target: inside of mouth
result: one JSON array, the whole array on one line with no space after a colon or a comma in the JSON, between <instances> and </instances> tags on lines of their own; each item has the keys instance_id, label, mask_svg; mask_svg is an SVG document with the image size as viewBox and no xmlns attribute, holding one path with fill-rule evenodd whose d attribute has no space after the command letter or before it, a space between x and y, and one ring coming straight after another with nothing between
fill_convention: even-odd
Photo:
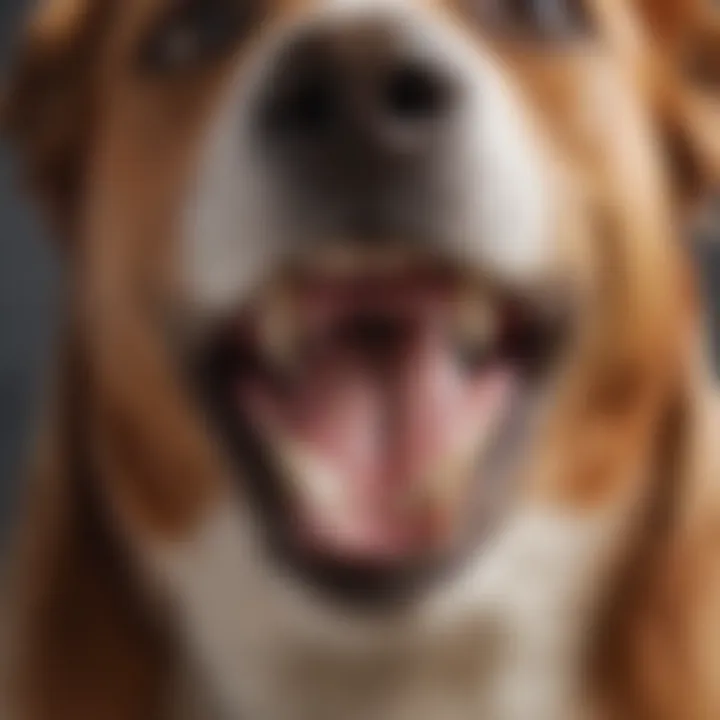
<instances>
[{"instance_id":1,"label":"inside of mouth","mask_svg":"<svg viewBox=\"0 0 720 720\"><path fill-rule=\"evenodd\" d=\"M458 515L483 492L477 477L478 465L510 413L515 396L528 384L545 342L544 331L524 306L503 293L481 286L468 289L455 278L432 271L407 275L297 278L258 300L223 332L223 343L232 358L224 387L236 415L251 427L263 444L282 483L289 514L287 522L294 541L307 552L334 560L383 566L440 552L455 539Z\"/></svg>"}]
</instances>

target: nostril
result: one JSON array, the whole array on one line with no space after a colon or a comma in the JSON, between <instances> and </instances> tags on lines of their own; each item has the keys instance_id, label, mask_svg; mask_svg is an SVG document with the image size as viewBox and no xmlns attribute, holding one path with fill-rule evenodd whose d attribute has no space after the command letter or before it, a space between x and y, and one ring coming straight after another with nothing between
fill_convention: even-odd
<instances>
[{"instance_id":1,"label":"nostril","mask_svg":"<svg viewBox=\"0 0 720 720\"><path fill-rule=\"evenodd\" d=\"M442 116L449 107L451 97L451 90L449 82L434 70L418 64L406 64L394 70L388 78L385 86L384 99L386 110L393 119L404 121L431 120Z\"/></svg>"},{"instance_id":2,"label":"nostril","mask_svg":"<svg viewBox=\"0 0 720 720\"><path fill-rule=\"evenodd\" d=\"M286 90L276 102L273 109L273 124L276 128L308 135L324 133L332 126L339 112L338 98L334 84L329 76L315 75L307 78L305 82L291 89Z\"/></svg>"},{"instance_id":3,"label":"nostril","mask_svg":"<svg viewBox=\"0 0 720 720\"><path fill-rule=\"evenodd\" d=\"M342 82L327 46L321 39L313 36L301 40L286 49L284 57L278 64L274 83L267 97L265 119L271 129L285 135L293 136L320 135L328 132L337 121L342 109Z\"/></svg>"}]
</instances>

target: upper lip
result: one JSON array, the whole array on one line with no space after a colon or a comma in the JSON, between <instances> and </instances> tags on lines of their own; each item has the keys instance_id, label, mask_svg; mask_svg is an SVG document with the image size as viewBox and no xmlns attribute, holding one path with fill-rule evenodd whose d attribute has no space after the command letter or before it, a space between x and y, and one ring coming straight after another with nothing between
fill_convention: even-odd
<instances>
[{"instance_id":1,"label":"upper lip","mask_svg":"<svg viewBox=\"0 0 720 720\"><path fill-rule=\"evenodd\" d=\"M359 255L341 253L323 263L301 266L293 272L283 271L235 313L218 323L212 344L226 359L280 375L291 367L323 332L344 333L347 340L387 349L400 343L402 334L411 328L412 316L428 283L454 307L441 321L447 324L448 342L453 344L461 361L476 368L495 357L510 360L529 375L543 371L557 354L570 332L571 308L565 303L506 287L485 277L460 272L451 265L421 257L419 262L411 254L395 251Z\"/></svg>"}]
</instances>

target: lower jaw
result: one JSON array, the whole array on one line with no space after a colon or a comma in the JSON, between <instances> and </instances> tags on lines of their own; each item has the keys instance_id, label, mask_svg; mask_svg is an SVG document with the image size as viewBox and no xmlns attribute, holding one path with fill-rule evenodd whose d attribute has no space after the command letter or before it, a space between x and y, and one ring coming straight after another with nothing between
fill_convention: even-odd
<instances>
[{"instance_id":1,"label":"lower jaw","mask_svg":"<svg viewBox=\"0 0 720 720\"><path fill-rule=\"evenodd\" d=\"M534 393L519 393L507 411L493 441L478 464L476 475L461 503L462 509L455 518L452 534L442 546L397 556L385 562L346 558L310 547L296 536L292 519L294 512L284 479L278 473L267 445L246 419L238 417L237 410L212 383L205 394L213 421L240 479L239 494L248 500L260 521L259 526L271 562L276 563L281 571L312 593L340 606L360 610L386 610L413 603L437 586L459 574L467 563L483 551L483 546L501 526L516 489L517 475L514 461L518 456L518 447L525 444Z\"/></svg>"}]
</instances>

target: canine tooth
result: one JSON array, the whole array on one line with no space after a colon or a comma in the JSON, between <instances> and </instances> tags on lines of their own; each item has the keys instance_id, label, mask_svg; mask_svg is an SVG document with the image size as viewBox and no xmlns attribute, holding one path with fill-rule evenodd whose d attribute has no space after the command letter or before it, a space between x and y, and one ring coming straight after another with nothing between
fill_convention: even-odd
<instances>
[{"instance_id":1,"label":"canine tooth","mask_svg":"<svg viewBox=\"0 0 720 720\"><path fill-rule=\"evenodd\" d=\"M455 338L461 348L475 352L482 351L490 347L493 343L497 334L498 326L498 320L495 310L488 300L473 293L466 293L457 302L454 328Z\"/></svg>"},{"instance_id":2,"label":"canine tooth","mask_svg":"<svg viewBox=\"0 0 720 720\"><path fill-rule=\"evenodd\" d=\"M495 434L500 419L495 419L484 425L475 432L470 434L428 472L416 487L414 502L446 508L458 505L462 500L462 490L474 480L477 461L483 454Z\"/></svg>"},{"instance_id":3,"label":"canine tooth","mask_svg":"<svg viewBox=\"0 0 720 720\"><path fill-rule=\"evenodd\" d=\"M259 327L259 341L264 355L274 366L284 369L293 369L297 359L297 348L299 341L298 323L294 313L292 300L287 291L281 288L273 288L261 304Z\"/></svg>"},{"instance_id":4,"label":"canine tooth","mask_svg":"<svg viewBox=\"0 0 720 720\"><path fill-rule=\"evenodd\" d=\"M293 441L281 438L276 438L274 443L284 479L291 485L293 491L299 496L309 501L317 508L324 513L332 512L336 513L342 511L344 498L341 491L342 485L334 472L325 463L314 457L306 450Z\"/></svg>"}]
</instances>

